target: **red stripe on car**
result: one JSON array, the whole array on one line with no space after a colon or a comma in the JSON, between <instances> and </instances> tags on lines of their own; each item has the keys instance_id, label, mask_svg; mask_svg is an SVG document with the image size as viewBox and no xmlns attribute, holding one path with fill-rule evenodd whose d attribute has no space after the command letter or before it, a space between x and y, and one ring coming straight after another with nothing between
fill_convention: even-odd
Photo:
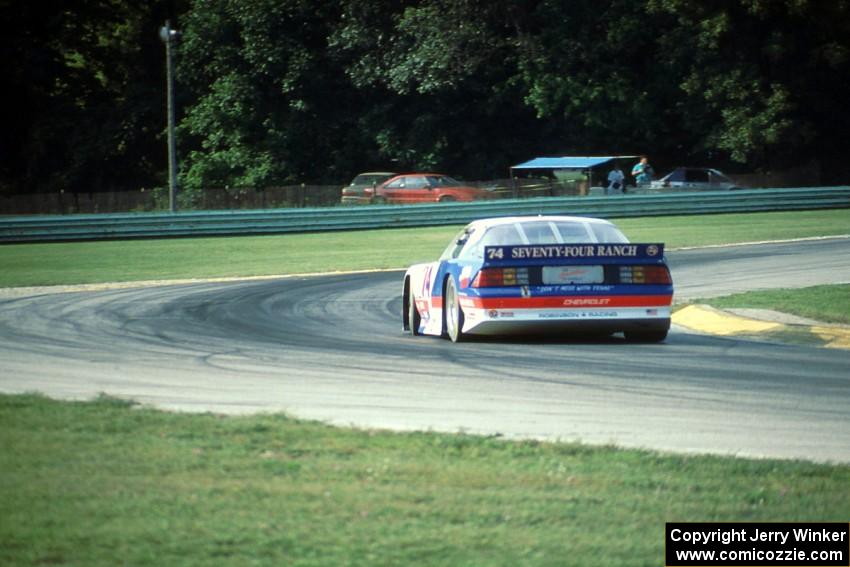
<instances>
[{"instance_id":1,"label":"red stripe on car","mask_svg":"<svg viewBox=\"0 0 850 567\"><path fill-rule=\"evenodd\" d=\"M485 309L581 308L592 307L654 307L672 305L672 295L641 295L639 296L547 296L525 297L506 297L492 298L470 297L460 298L461 306Z\"/></svg>"}]
</instances>

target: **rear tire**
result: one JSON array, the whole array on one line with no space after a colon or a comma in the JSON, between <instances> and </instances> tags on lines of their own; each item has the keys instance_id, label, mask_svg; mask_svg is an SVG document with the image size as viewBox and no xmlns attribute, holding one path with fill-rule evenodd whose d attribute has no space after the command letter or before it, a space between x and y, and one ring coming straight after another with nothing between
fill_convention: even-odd
<instances>
[{"instance_id":1,"label":"rear tire","mask_svg":"<svg viewBox=\"0 0 850 567\"><path fill-rule=\"evenodd\" d=\"M413 290L409 290L408 294L407 313L407 319L410 332L414 336L420 335L419 329L421 324L421 316L416 307Z\"/></svg>"},{"instance_id":2,"label":"rear tire","mask_svg":"<svg viewBox=\"0 0 850 567\"><path fill-rule=\"evenodd\" d=\"M444 196L439 199L439 202L443 203L448 202L455 202L456 200L454 197L450 196Z\"/></svg>"},{"instance_id":3,"label":"rear tire","mask_svg":"<svg viewBox=\"0 0 850 567\"><path fill-rule=\"evenodd\" d=\"M464 315L460 305L456 286L452 277L449 277L446 282L444 298L444 305L443 309L446 333L451 341L456 343L464 340L465 336L462 329L464 322Z\"/></svg>"}]
</instances>

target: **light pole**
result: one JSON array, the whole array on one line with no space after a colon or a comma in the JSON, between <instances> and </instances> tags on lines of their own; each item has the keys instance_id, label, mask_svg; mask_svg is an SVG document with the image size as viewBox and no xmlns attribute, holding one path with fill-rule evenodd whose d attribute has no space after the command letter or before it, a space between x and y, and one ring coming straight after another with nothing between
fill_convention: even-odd
<instances>
[{"instance_id":1,"label":"light pole","mask_svg":"<svg viewBox=\"0 0 850 567\"><path fill-rule=\"evenodd\" d=\"M172 43L177 41L180 35L178 31L171 29L170 20L167 20L164 26L160 28L159 34L166 47L167 93L168 145L169 179L169 204L170 212L176 212L177 175L177 162L176 149L174 95L173 64Z\"/></svg>"}]
</instances>

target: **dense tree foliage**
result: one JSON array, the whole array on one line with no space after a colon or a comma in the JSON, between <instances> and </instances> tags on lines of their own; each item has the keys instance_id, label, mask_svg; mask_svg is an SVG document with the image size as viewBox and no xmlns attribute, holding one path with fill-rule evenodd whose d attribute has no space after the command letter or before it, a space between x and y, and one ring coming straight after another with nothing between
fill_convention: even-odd
<instances>
[{"instance_id":1,"label":"dense tree foliage","mask_svg":"<svg viewBox=\"0 0 850 567\"><path fill-rule=\"evenodd\" d=\"M662 161L706 165L738 165L742 170L781 169L818 160L828 182L847 182L843 165L850 117L850 3L846 0L423 0L193 0L132 3L121 0L70 0L59 5L38 0L1 0L0 13L9 24L4 35L2 69L7 96L0 162L0 192L20 192L134 189L164 183L166 172L164 92L164 50L156 32L167 17L183 32L177 51L181 182L190 191L212 186L259 187L300 182L338 183L365 169L431 169L478 179L506 176L509 165L536 155L648 152Z\"/></svg>"},{"instance_id":2,"label":"dense tree foliage","mask_svg":"<svg viewBox=\"0 0 850 567\"><path fill-rule=\"evenodd\" d=\"M850 117L846 105L850 84L850 7L847 1L787 0L727 0L707 3L694 0L657 0L648 3L649 11L668 21L657 43L657 59L673 70L684 100L692 107L684 116L689 128L700 134L691 143L692 148L708 152L722 152L735 160L759 167L779 167L786 163L817 158L829 160L845 152L848 146L841 131L845 131Z\"/></svg>"},{"instance_id":3,"label":"dense tree foliage","mask_svg":"<svg viewBox=\"0 0 850 567\"><path fill-rule=\"evenodd\" d=\"M60 3L38 0L16 1L0 1L0 13L6 25L2 36L3 56L0 62L6 98L0 159L0 191L19 193L62 190L93 191L130 187L137 188L162 181L167 157L159 138L163 128L165 112L162 91L164 80L162 46L156 32L170 11L187 9L167 2L131 3L114 0L71 0Z\"/></svg>"}]
</instances>

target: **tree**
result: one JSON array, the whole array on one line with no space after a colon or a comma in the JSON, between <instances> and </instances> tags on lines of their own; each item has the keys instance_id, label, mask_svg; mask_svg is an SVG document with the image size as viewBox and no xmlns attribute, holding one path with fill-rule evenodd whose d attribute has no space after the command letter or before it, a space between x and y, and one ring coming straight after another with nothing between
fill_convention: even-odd
<instances>
[{"instance_id":1,"label":"tree","mask_svg":"<svg viewBox=\"0 0 850 567\"><path fill-rule=\"evenodd\" d=\"M505 175L510 164L526 157L541 140L552 139L550 125L540 120L524 102L522 86L517 79L516 34L526 12L525 7L509 1L431 0L398 3L389 8L383 2L350 0L343 3L341 24L330 38L330 47L347 59L346 72L356 87L376 94L383 108L377 117L376 139L382 155L408 169L436 169L470 177Z\"/></svg>"},{"instance_id":2,"label":"tree","mask_svg":"<svg viewBox=\"0 0 850 567\"><path fill-rule=\"evenodd\" d=\"M572 123L575 127L570 146L589 150L615 147L663 154L670 159L716 163L728 158L755 169L798 164L816 156L826 157L847 144L834 134L847 125L848 113L841 108L848 95L848 4L844 2L817 3L804 0L719 0L711 3L698 0L610 0L570 2L543 0L534 11L535 25L521 39L521 67L530 102L541 117Z\"/></svg>"},{"instance_id":3,"label":"tree","mask_svg":"<svg viewBox=\"0 0 850 567\"><path fill-rule=\"evenodd\" d=\"M337 3L300 0L279 1L197 0L185 26L179 65L181 82L190 92L191 100L186 109L181 131L189 137L192 148L184 162L183 177L189 189L216 186L259 187L304 181L333 182L350 175L349 167L363 152L350 118L361 111L364 103L350 85L338 62L328 56L326 47L329 25L337 19Z\"/></svg>"},{"instance_id":4,"label":"tree","mask_svg":"<svg viewBox=\"0 0 850 567\"><path fill-rule=\"evenodd\" d=\"M158 136L164 121L162 48L156 36L157 23L171 8L168 2L155 2L142 5L114 0L75 0L61 4L12 0L0 4L0 12L10 24L3 37L2 73L8 84L4 139L0 161L0 185L5 192L76 191L96 191L149 186L160 180L166 153L160 147Z\"/></svg>"},{"instance_id":5,"label":"tree","mask_svg":"<svg viewBox=\"0 0 850 567\"><path fill-rule=\"evenodd\" d=\"M669 65L677 67L681 87L690 110L702 108L701 117L689 125L705 133L696 150L724 152L736 161L763 168L783 167L816 158L823 159L847 148L842 136L834 135L849 125L845 102L850 93L848 75L850 59L850 6L847 2L814 2L798 0L699 2L695 0L653 0L647 3L652 14L675 19L660 37L658 55Z\"/></svg>"},{"instance_id":6,"label":"tree","mask_svg":"<svg viewBox=\"0 0 850 567\"><path fill-rule=\"evenodd\" d=\"M176 49L182 186L195 190L217 186L256 187L303 182L336 183L366 169L432 169L469 178L499 177L510 165L534 155L576 153L650 153L660 161L718 165L729 159L747 168L776 169L818 160L830 181L844 182L845 134L850 124L850 2L804 0L422 0L157 0L146 5L118 0L70 0L59 7L42 1L2 0L0 12L8 22L0 64L8 97L0 158L0 192L110 190L166 183L164 53L156 32L167 17L184 35Z\"/></svg>"}]
</instances>

